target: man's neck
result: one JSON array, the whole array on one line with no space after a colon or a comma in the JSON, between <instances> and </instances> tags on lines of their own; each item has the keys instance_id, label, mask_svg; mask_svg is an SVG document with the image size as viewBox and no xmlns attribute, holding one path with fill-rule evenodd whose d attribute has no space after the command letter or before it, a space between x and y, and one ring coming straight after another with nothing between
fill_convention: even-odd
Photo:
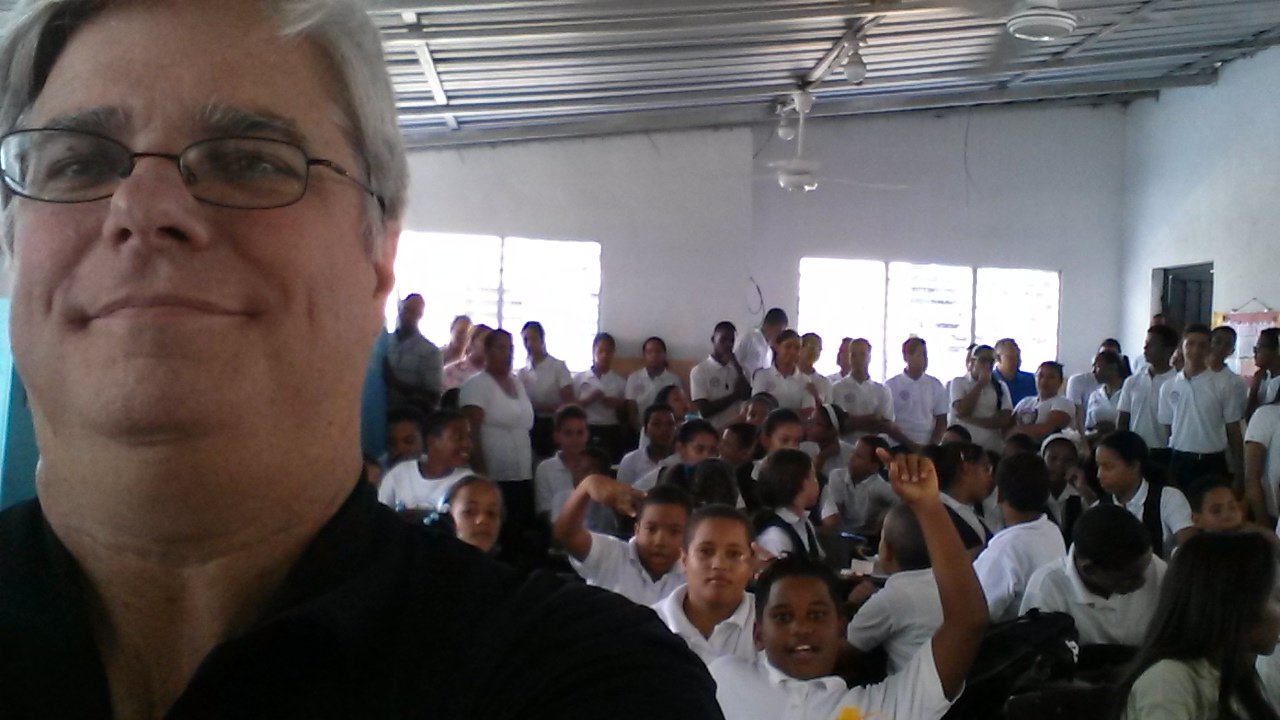
<instances>
[{"instance_id":1,"label":"man's neck","mask_svg":"<svg viewBox=\"0 0 1280 720\"><path fill-rule=\"evenodd\" d=\"M1171 369L1171 366L1168 360L1165 360L1157 363L1151 363L1148 367L1148 374L1152 377L1163 374Z\"/></svg>"},{"instance_id":2,"label":"man's neck","mask_svg":"<svg viewBox=\"0 0 1280 720\"><path fill-rule=\"evenodd\" d=\"M1216 356L1211 356L1208 362L1208 368L1213 371L1216 372L1220 371L1226 367L1225 358L1220 358Z\"/></svg>"},{"instance_id":3,"label":"man's neck","mask_svg":"<svg viewBox=\"0 0 1280 720\"><path fill-rule=\"evenodd\" d=\"M1003 379L1007 382L1015 378L1018 372L1017 368L1007 369L1001 366L997 366L995 369L1002 379Z\"/></svg>"},{"instance_id":4,"label":"man's neck","mask_svg":"<svg viewBox=\"0 0 1280 720\"><path fill-rule=\"evenodd\" d=\"M708 603L709 604L695 603L687 593L681 605L686 617L704 638L709 639L718 625L727 620L735 613L741 604L741 597L736 603L723 605Z\"/></svg>"},{"instance_id":5,"label":"man's neck","mask_svg":"<svg viewBox=\"0 0 1280 720\"><path fill-rule=\"evenodd\" d=\"M1006 508L1002 510L1008 527L1030 523L1035 521L1042 517L1042 513L1038 511L1034 512L1025 512Z\"/></svg>"},{"instance_id":6,"label":"man's neck","mask_svg":"<svg viewBox=\"0 0 1280 720\"><path fill-rule=\"evenodd\" d=\"M734 356L732 352L721 354L714 351L709 355L714 361L721 365L729 365Z\"/></svg>"},{"instance_id":7,"label":"man's neck","mask_svg":"<svg viewBox=\"0 0 1280 720\"><path fill-rule=\"evenodd\" d=\"M813 364L808 364L800 363L798 366L800 372L806 375L810 375L814 374L815 370Z\"/></svg>"},{"instance_id":8,"label":"man's neck","mask_svg":"<svg viewBox=\"0 0 1280 720\"><path fill-rule=\"evenodd\" d=\"M865 370L852 370L848 376L852 378L857 382L861 383L869 380L869 373Z\"/></svg>"},{"instance_id":9,"label":"man's neck","mask_svg":"<svg viewBox=\"0 0 1280 720\"><path fill-rule=\"evenodd\" d=\"M1195 366L1190 363L1184 364L1183 374L1189 378L1194 377L1211 370L1211 368L1207 365L1201 365Z\"/></svg>"},{"instance_id":10,"label":"man's neck","mask_svg":"<svg viewBox=\"0 0 1280 720\"><path fill-rule=\"evenodd\" d=\"M912 371L912 369L908 367L909 368L904 368L903 374L913 380L918 380L926 373L923 369L916 371Z\"/></svg>"},{"instance_id":11,"label":"man's neck","mask_svg":"<svg viewBox=\"0 0 1280 720\"><path fill-rule=\"evenodd\" d=\"M400 324L396 330L396 335L398 339L404 339L412 336L418 334L418 328L416 324L414 325Z\"/></svg>"},{"instance_id":12,"label":"man's neck","mask_svg":"<svg viewBox=\"0 0 1280 720\"><path fill-rule=\"evenodd\" d=\"M668 457L674 452L674 448L668 445L660 446L651 441L646 450L646 454L651 461L658 462Z\"/></svg>"},{"instance_id":13,"label":"man's neck","mask_svg":"<svg viewBox=\"0 0 1280 720\"><path fill-rule=\"evenodd\" d=\"M533 365L539 364L549 356L545 350L529 354L530 363Z\"/></svg>"}]
</instances>

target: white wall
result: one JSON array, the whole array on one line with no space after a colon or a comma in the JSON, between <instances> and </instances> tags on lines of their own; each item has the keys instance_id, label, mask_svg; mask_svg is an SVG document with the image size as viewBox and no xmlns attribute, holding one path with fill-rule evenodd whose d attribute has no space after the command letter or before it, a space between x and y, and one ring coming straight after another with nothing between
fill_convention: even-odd
<instances>
[{"instance_id":1,"label":"white wall","mask_svg":"<svg viewBox=\"0 0 1280 720\"><path fill-rule=\"evenodd\" d=\"M1212 261L1215 269L1213 310L1232 310L1255 296L1271 307L1280 307L1280 124L1280 96L1273 91L1280 82L1280 49L1271 49L1252 58L1227 65L1215 86L1164 92L1158 100L1142 101L1129 108L1125 227L1126 242L1123 268L1124 336L1131 342L1141 341L1151 315L1152 269Z\"/></svg>"},{"instance_id":2,"label":"white wall","mask_svg":"<svg viewBox=\"0 0 1280 720\"><path fill-rule=\"evenodd\" d=\"M1110 105L1102 108L1007 108L935 115L903 115L813 122L808 143L826 176L909 186L892 192L825 183L813 194L786 194L773 182L764 163L789 152L764 129L713 130L554 141L418 152L411 156L412 190L406 228L600 241L603 247L602 326L631 345L654 333L664 335L675 355L694 358L703 353L712 323L727 318L744 327L759 323L750 277L759 281L767 303L796 311L799 258L812 255L1037 268L1063 272L1061 355L1074 369L1083 369L1100 339L1117 332L1125 111Z\"/></svg>"}]
</instances>

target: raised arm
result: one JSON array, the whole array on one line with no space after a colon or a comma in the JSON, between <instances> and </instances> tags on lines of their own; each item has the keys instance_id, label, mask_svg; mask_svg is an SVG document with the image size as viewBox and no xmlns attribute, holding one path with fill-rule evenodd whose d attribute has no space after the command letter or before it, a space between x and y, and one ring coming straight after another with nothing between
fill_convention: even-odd
<instances>
[{"instance_id":1,"label":"raised arm","mask_svg":"<svg viewBox=\"0 0 1280 720\"><path fill-rule=\"evenodd\" d=\"M580 483L566 501L553 527L554 538L572 557L581 562L586 558L592 547L591 533L585 528L585 518L589 505L592 500L610 507L623 515L634 517L636 505L643 493L604 475L590 475Z\"/></svg>"}]
</instances>

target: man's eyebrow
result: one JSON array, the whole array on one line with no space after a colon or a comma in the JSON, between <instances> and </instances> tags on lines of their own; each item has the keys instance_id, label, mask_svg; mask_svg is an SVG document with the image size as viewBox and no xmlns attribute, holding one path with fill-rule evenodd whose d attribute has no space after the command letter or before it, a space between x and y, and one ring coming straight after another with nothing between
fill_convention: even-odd
<instances>
[{"instance_id":1,"label":"man's eyebrow","mask_svg":"<svg viewBox=\"0 0 1280 720\"><path fill-rule=\"evenodd\" d=\"M212 137L263 137L279 139L306 149L306 138L294 120L268 111L255 110L219 103L211 103L204 106L198 118L201 129Z\"/></svg>"},{"instance_id":2,"label":"man's eyebrow","mask_svg":"<svg viewBox=\"0 0 1280 720\"><path fill-rule=\"evenodd\" d=\"M128 112L120 107L110 106L100 106L51 117L42 124L41 128L70 130L95 133L110 136L118 135L130 126L130 117Z\"/></svg>"}]
</instances>

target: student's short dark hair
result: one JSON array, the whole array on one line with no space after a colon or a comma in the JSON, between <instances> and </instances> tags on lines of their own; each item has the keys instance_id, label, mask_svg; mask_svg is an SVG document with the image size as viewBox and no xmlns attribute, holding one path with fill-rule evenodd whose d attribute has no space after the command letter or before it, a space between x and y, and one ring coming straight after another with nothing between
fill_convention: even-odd
<instances>
[{"instance_id":1,"label":"student's short dark hair","mask_svg":"<svg viewBox=\"0 0 1280 720\"><path fill-rule=\"evenodd\" d=\"M1208 325L1197 323L1186 326L1182 332L1184 339L1187 335L1198 334L1206 336L1211 336L1213 331Z\"/></svg>"},{"instance_id":2,"label":"student's short dark hair","mask_svg":"<svg viewBox=\"0 0 1280 720\"><path fill-rule=\"evenodd\" d=\"M608 342L607 343L616 350L617 345L616 341L612 335L606 332L600 332L593 337L592 346L593 349L602 343Z\"/></svg>"},{"instance_id":3,"label":"student's short dark hair","mask_svg":"<svg viewBox=\"0 0 1280 720\"><path fill-rule=\"evenodd\" d=\"M757 623L763 620L770 593L774 585L787 578L812 578L821 581L826 587L838 611L842 613L842 593L838 579L834 571L820 562L812 559L802 553L790 553L780 557L771 563L758 577L754 591L756 616Z\"/></svg>"},{"instance_id":4,"label":"student's short dark hair","mask_svg":"<svg viewBox=\"0 0 1280 720\"><path fill-rule=\"evenodd\" d=\"M945 431L947 433L951 433L959 436L964 439L964 442L972 442L972 434L967 428L959 424L954 424L947 427Z\"/></svg>"},{"instance_id":5,"label":"student's short dark hair","mask_svg":"<svg viewBox=\"0 0 1280 720\"><path fill-rule=\"evenodd\" d=\"M1005 445L1007 446L1012 445L1016 453L1035 453L1037 449L1034 439L1024 433L1015 433L1006 438Z\"/></svg>"},{"instance_id":6,"label":"student's short dark hair","mask_svg":"<svg viewBox=\"0 0 1280 720\"><path fill-rule=\"evenodd\" d=\"M909 506L899 503L891 507L884 518L882 539L891 550L901 569L906 571L927 569L931 567L931 561L922 529L914 512Z\"/></svg>"},{"instance_id":7,"label":"student's short dark hair","mask_svg":"<svg viewBox=\"0 0 1280 720\"><path fill-rule=\"evenodd\" d=\"M1172 327L1165 325L1154 325L1147 329L1148 334L1155 335L1164 347L1172 349L1176 348L1180 340L1179 333Z\"/></svg>"},{"instance_id":8,"label":"student's short dark hair","mask_svg":"<svg viewBox=\"0 0 1280 720\"><path fill-rule=\"evenodd\" d=\"M776 408L767 415L760 431L763 436L771 436L781 425L788 424L798 424L803 426L803 422L798 413L788 408Z\"/></svg>"},{"instance_id":9,"label":"student's short dark hair","mask_svg":"<svg viewBox=\"0 0 1280 720\"><path fill-rule=\"evenodd\" d=\"M1220 325L1213 328L1211 334L1219 333L1229 335L1234 339L1238 337L1237 331L1229 325Z\"/></svg>"},{"instance_id":10,"label":"student's short dark hair","mask_svg":"<svg viewBox=\"0 0 1280 720\"><path fill-rule=\"evenodd\" d=\"M655 403L645 408L642 419L642 427L646 427L653 415L662 412L670 413L674 416L674 409L669 405L665 403Z\"/></svg>"},{"instance_id":11,"label":"student's short dark hair","mask_svg":"<svg viewBox=\"0 0 1280 720\"><path fill-rule=\"evenodd\" d=\"M683 423L680 427L677 434L677 442L682 445L690 443L698 436L707 433L718 440L719 436L714 426L709 421L699 418L694 418Z\"/></svg>"},{"instance_id":12,"label":"student's short dark hair","mask_svg":"<svg viewBox=\"0 0 1280 720\"><path fill-rule=\"evenodd\" d=\"M1095 357L1095 362L1100 361L1105 365L1113 366L1122 371L1123 369L1123 362L1120 354L1109 350L1105 350L1098 353Z\"/></svg>"},{"instance_id":13,"label":"student's short dark hair","mask_svg":"<svg viewBox=\"0 0 1280 720\"><path fill-rule=\"evenodd\" d=\"M545 331L542 325L539 321L531 320L524 323L521 330L521 334L530 330L534 330L540 338L545 339Z\"/></svg>"},{"instance_id":14,"label":"student's short dark hair","mask_svg":"<svg viewBox=\"0 0 1280 720\"><path fill-rule=\"evenodd\" d=\"M570 404L563 406L556 411L553 421L553 429L558 432L565 423L571 420L580 420L584 422L588 421L587 415L584 409L577 405Z\"/></svg>"},{"instance_id":15,"label":"student's short dark hair","mask_svg":"<svg viewBox=\"0 0 1280 720\"><path fill-rule=\"evenodd\" d=\"M912 336L903 342L902 347L902 352L905 354L910 354L915 346L926 347L927 349L927 343L923 338L916 336Z\"/></svg>"},{"instance_id":16,"label":"student's short dark hair","mask_svg":"<svg viewBox=\"0 0 1280 720\"><path fill-rule=\"evenodd\" d=\"M781 325L785 326L789 324L789 319L787 313L781 308L774 307L769 309L763 318L762 325Z\"/></svg>"},{"instance_id":17,"label":"student's short dark hair","mask_svg":"<svg viewBox=\"0 0 1280 720\"><path fill-rule=\"evenodd\" d=\"M583 450L583 455L588 461L593 472L597 474L609 474L612 466L612 459L609 454L604 449L597 446L588 446Z\"/></svg>"},{"instance_id":18,"label":"student's short dark hair","mask_svg":"<svg viewBox=\"0 0 1280 720\"><path fill-rule=\"evenodd\" d=\"M726 462L717 458L708 458L698 463L688 475L687 481L689 490L697 507L709 505L735 505L739 498L739 492L733 468Z\"/></svg>"},{"instance_id":19,"label":"student's short dark hair","mask_svg":"<svg viewBox=\"0 0 1280 720\"><path fill-rule=\"evenodd\" d=\"M1054 372L1061 381L1064 377L1064 369L1062 364L1055 361L1045 361L1040 364L1039 369L1045 369Z\"/></svg>"},{"instance_id":20,"label":"student's short dark hair","mask_svg":"<svg viewBox=\"0 0 1280 720\"><path fill-rule=\"evenodd\" d=\"M929 445L922 448L921 453L933 463L938 480L940 490L944 492L953 486L958 479L962 468L963 458L960 443L949 443L942 445Z\"/></svg>"},{"instance_id":21,"label":"student's short dark hair","mask_svg":"<svg viewBox=\"0 0 1280 720\"><path fill-rule=\"evenodd\" d=\"M1035 453L1018 453L1002 459L996 470L995 479L1001 501L1006 503L1016 511L1029 513L1044 510L1050 495L1048 470L1043 460Z\"/></svg>"},{"instance_id":22,"label":"student's short dark hair","mask_svg":"<svg viewBox=\"0 0 1280 720\"><path fill-rule=\"evenodd\" d=\"M774 345L779 345L784 342L794 339L800 342L801 338L798 332L792 329L788 328L782 330L776 337L774 341Z\"/></svg>"},{"instance_id":23,"label":"student's short dark hair","mask_svg":"<svg viewBox=\"0 0 1280 720\"><path fill-rule=\"evenodd\" d=\"M1257 345L1273 349L1280 348L1280 328L1266 328L1261 331L1258 338Z\"/></svg>"},{"instance_id":24,"label":"student's short dark hair","mask_svg":"<svg viewBox=\"0 0 1280 720\"><path fill-rule=\"evenodd\" d=\"M448 490L442 501L442 506L450 506L463 489L476 485L485 485L494 489L498 497L501 510L501 519L505 521L506 517L506 506L498 483L483 475L471 474L460 479Z\"/></svg>"},{"instance_id":25,"label":"student's short dark hair","mask_svg":"<svg viewBox=\"0 0 1280 720\"><path fill-rule=\"evenodd\" d=\"M641 347L642 351L649 343L654 342L658 343L664 353L667 353L667 347L665 341L661 337L655 336L651 336L644 340Z\"/></svg>"},{"instance_id":26,"label":"student's short dark hair","mask_svg":"<svg viewBox=\"0 0 1280 720\"><path fill-rule=\"evenodd\" d=\"M725 431L733 436L740 446L744 448L749 448L754 446L758 431L755 425L744 422L738 422L728 426Z\"/></svg>"},{"instance_id":27,"label":"student's short dark hair","mask_svg":"<svg viewBox=\"0 0 1280 720\"><path fill-rule=\"evenodd\" d=\"M413 423L421 432L425 423L425 418L423 413L418 409L411 407L401 407L389 411L387 415L387 426L406 422Z\"/></svg>"},{"instance_id":28,"label":"student's short dark hair","mask_svg":"<svg viewBox=\"0 0 1280 720\"><path fill-rule=\"evenodd\" d=\"M512 341L512 336L508 331L502 328L498 328L492 330L484 336L483 346L486 351L491 349L500 339L505 337L510 344Z\"/></svg>"},{"instance_id":29,"label":"student's short dark hair","mask_svg":"<svg viewBox=\"0 0 1280 720\"><path fill-rule=\"evenodd\" d=\"M763 403L769 406L771 410L775 410L779 408L779 402L775 396L766 392L753 394L749 400L749 404L759 403Z\"/></svg>"},{"instance_id":30,"label":"student's short dark hair","mask_svg":"<svg viewBox=\"0 0 1280 720\"><path fill-rule=\"evenodd\" d=\"M657 404L671 405L670 400L670 395L674 392L684 390L677 384L673 385L668 385L659 389L654 398L654 403Z\"/></svg>"},{"instance_id":31,"label":"student's short dark hair","mask_svg":"<svg viewBox=\"0 0 1280 720\"><path fill-rule=\"evenodd\" d=\"M877 451L882 449L888 452L892 452L888 441L879 435L865 435L857 439L857 441L865 444L872 448L874 461L883 468L883 463L881 462Z\"/></svg>"},{"instance_id":32,"label":"student's short dark hair","mask_svg":"<svg viewBox=\"0 0 1280 720\"><path fill-rule=\"evenodd\" d=\"M693 511L686 526L683 546L687 549L696 533L698 527L704 521L712 519L722 519L737 522L742 526L747 542L748 548L755 539L754 528L749 518L741 511L727 504L714 503L702 506Z\"/></svg>"},{"instance_id":33,"label":"student's short dark hair","mask_svg":"<svg viewBox=\"0 0 1280 720\"><path fill-rule=\"evenodd\" d=\"M1072 531L1072 542L1075 555L1103 569L1116 570L1125 568L1152 550L1151 537L1141 522L1122 506L1107 504L1099 504L1085 511L1076 522Z\"/></svg>"},{"instance_id":34,"label":"student's short dark hair","mask_svg":"<svg viewBox=\"0 0 1280 720\"><path fill-rule=\"evenodd\" d=\"M813 470L813 462L808 454L798 449L784 448L769 453L764 459L760 467L757 482L757 493L764 506L771 508L780 508L791 504L801 491L805 482Z\"/></svg>"},{"instance_id":35,"label":"student's short dark hair","mask_svg":"<svg viewBox=\"0 0 1280 720\"><path fill-rule=\"evenodd\" d=\"M693 513L693 502L691 496L685 489L673 484L658 484L647 493L639 502L636 509L636 519L640 518L648 507L665 505L678 506L685 510L686 516Z\"/></svg>"},{"instance_id":36,"label":"student's short dark hair","mask_svg":"<svg viewBox=\"0 0 1280 720\"><path fill-rule=\"evenodd\" d=\"M1229 478L1219 475L1205 475L1198 478L1189 485L1186 495L1192 511L1198 513L1202 512L1205 498L1209 492L1219 488L1225 488L1234 492Z\"/></svg>"},{"instance_id":37,"label":"student's short dark hair","mask_svg":"<svg viewBox=\"0 0 1280 720\"><path fill-rule=\"evenodd\" d=\"M451 423L464 420L465 416L458 410L438 410L429 415L422 425L422 429L424 438L436 438L440 437Z\"/></svg>"},{"instance_id":38,"label":"student's short dark hair","mask_svg":"<svg viewBox=\"0 0 1280 720\"><path fill-rule=\"evenodd\" d=\"M1100 344L1100 348L1112 347L1116 349L1113 351L1120 355L1122 351L1121 343L1116 338L1105 338Z\"/></svg>"},{"instance_id":39,"label":"student's short dark hair","mask_svg":"<svg viewBox=\"0 0 1280 720\"><path fill-rule=\"evenodd\" d=\"M737 330L736 326L731 322L726 320L716 323L713 329L713 335L723 332L733 332L736 336Z\"/></svg>"}]
</instances>

